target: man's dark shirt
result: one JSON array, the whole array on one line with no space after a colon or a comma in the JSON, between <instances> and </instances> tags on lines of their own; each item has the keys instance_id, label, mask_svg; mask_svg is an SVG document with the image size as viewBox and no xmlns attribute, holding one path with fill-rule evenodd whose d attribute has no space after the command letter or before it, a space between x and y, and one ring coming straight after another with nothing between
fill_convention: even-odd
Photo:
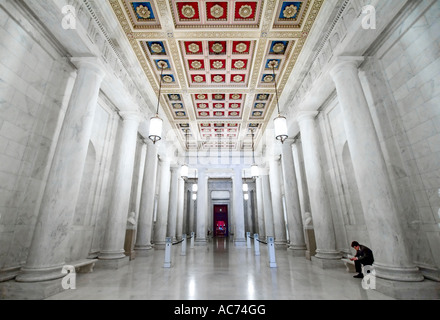
<instances>
[{"instance_id":1,"label":"man's dark shirt","mask_svg":"<svg viewBox=\"0 0 440 320\"><path fill-rule=\"evenodd\" d=\"M363 245L360 245L355 257L357 257L359 262L360 262L363 264L372 264L374 261L372 250L367 247Z\"/></svg>"}]
</instances>

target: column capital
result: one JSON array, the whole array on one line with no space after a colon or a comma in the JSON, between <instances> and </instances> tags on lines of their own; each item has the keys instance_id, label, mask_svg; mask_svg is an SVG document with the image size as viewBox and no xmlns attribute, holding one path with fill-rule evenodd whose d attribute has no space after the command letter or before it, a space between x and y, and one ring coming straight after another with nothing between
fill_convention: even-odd
<instances>
[{"instance_id":1,"label":"column capital","mask_svg":"<svg viewBox=\"0 0 440 320\"><path fill-rule=\"evenodd\" d=\"M171 158L167 156L159 155L159 158L160 162L165 163L171 163Z\"/></svg>"},{"instance_id":2,"label":"column capital","mask_svg":"<svg viewBox=\"0 0 440 320\"><path fill-rule=\"evenodd\" d=\"M296 120L297 118L298 123L300 123L306 120L314 120L315 118L319 113L318 111L302 111L298 112L297 116Z\"/></svg>"},{"instance_id":3,"label":"column capital","mask_svg":"<svg viewBox=\"0 0 440 320\"><path fill-rule=\"evenodd\" d=\"M140 123L141 122L145 119L141 113L136 111L120 111L119 114L124 121L128 121L126 120L132 121L136 121Z\"/></svg>"},{"instance_id":4,"label":"column capital","mask_svg":"<svg viewBox=\"0 0 440 320\"><path fill-rule=\"evenodd\" d=\"M73 57L69 60L79 69L85 69L93 71L103 78L106 74L106 69L105 67L98 57Z\"/></svg>"},{"instance_id":5,"label":"column capital","mask_svg":"<svg viewBox=\"0 0 440 320\"><path fill-rule=\"evenodd\" d=\"M330 75L333 79L339 75L341 71L346 70L355 70L357 71L360 64L361 63L365 60L365 58L361 56L338 56L333 63L333 65L330 69L329 73Z\"/></svg>"},{"instance_id":6,"label":"column capital","mask_svg":"<svg viewBox=\"0 0 440 320\"><path fill-rule=\"evenodd\" d=\"M287 148L289 148L295 143L297 139L295 138L289 137L289 138L285 140L281 147L282 149L283 150Z\"/></svg>"},{"instance_id":7,"label":"column capital","mask_svg":"<svg viewBox=\"0 0 440 320\"><path fill-rule=\"evenodd\" d=\"M276 162L280 160L282 155L280 154L275 154L269 158L271 161L272 162Z\"/></svg>"},{"instance_id":8,"label":"column capital","mask_svg":"<svg viewBox=\"0 0 440 320\"><path fill-rule=\"evenodd\" d=\"M269 168L265 167L261 167L259 171L259 175L262 176L268 176L269 174Z\"/></svg>"}]
</instances>

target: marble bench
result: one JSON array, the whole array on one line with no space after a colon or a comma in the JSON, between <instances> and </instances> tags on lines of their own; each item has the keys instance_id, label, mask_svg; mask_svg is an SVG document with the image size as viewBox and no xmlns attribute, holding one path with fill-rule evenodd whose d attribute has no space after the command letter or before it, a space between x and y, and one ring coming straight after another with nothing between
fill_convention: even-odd
<instances>
[{"instance_id":1,"label":"marble bench","mask_svg":"<svg viewBox=\"0 0 440 320\"><path fill-rule=\"evenodd\" d=\"M340 259L344 262L347 272L354 273L356 272L355 268L355 264L354 261L350 261L352 260L345 258Z\"/></svg>"},{"instance_id":2,"label":"marble bench","mask_svg":"<svg viewBox=\"0 0 440 320\"><path fill-rule=\"evenodd\" d=\"M78 273L88 273L93 272L93 267L94 269L95 263L99 260L97 259L86 259L82 260L71 262L68 264L70 265L74 267L75 267L75 272Z\"/></svg>"}]
</instances>

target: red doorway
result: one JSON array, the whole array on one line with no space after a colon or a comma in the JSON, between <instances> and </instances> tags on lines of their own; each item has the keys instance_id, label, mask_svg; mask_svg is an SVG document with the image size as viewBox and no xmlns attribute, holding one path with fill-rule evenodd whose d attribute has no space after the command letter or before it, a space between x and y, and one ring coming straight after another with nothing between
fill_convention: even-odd
<instances>
[{"instance_id":1,"label":"red doorway","mask_svg":"<svg viewBox=\"0 0 440 320\"><path fill-rule=\"evenodd\" d=\"M226 205L214 205L214 237L227 237L228 235L228 206Z\"/></svg>"}]
</instances>

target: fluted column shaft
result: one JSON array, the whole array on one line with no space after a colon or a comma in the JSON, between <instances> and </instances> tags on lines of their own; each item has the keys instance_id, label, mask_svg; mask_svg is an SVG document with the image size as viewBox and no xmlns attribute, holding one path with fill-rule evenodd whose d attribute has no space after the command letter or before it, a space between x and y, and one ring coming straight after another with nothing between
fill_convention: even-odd
<instances>
[{"instance_id":1,"label":"fluted column shaft","mask_svg":"<svg viewBox=\"0 0 440 320\"><path fill-rule=\"evenodd\" d=\"M196 232L197 228L195 226L195 220L196 214L195 209L196 201L198 200L193 200L192 195L193 195L190 191L189 196L190 197L189 204L189 209L188 213L189 215L189 220L188 233L191 234L191 232Z\"/></svg>"},{"instance_id":2,"label":"fluted column shaft","mask_svg":"<svg viewBox=\"0 0 440 320\"><path fill-rule=\"evenodd\" d=\"M208 178L206 175L206 169L200 168L198 171L198 183L197 202L197 206L196 238L195 240L197 245L205 245L206 243L207 228L206 225L206 216L208 212Z\"/></svg>"},{"instance_id":3,"label":"fluted column shaft","mask_svg":"<svg viewBox=\"0 0 440 320\"><path fill-rule=\"evenodd\" d=\"M153 224L153 220L155 197L156 183L158 164L158 154L157 145L148 140L147 151L144 173L142 184L142 189L138 223L135 250L139 251L151 249L151 240Z\"/></svg>"},{"instance_id":4,"label":"fluted column shaft","mask_svg":"<svg viewBox=\"0 0 440 320\"><path fill-rule=\"evenodd\" d=\"M262 190L263 199L264 213L264 217L265 233L266 237L274 237L275 233L274 229L273 214L271 194L270 189L271 185L270 187L269 173L267 169L260 169Z\"/></svg>"},{"instance_id":5,"label":"fluted column shaft","mask_svg":"<svg viewBox=\"0 0 440 320\"><path fill-rule=\"evenodd\" d=\"M358 64L360 59L356 57L341 57L330 72L335 84L343 116L345 130L364 212L367 227L374 252L375 260L374 266L377 276L385 279L405 281L421 281L423 277L417 267L413 264L408 251L407 241L399 220L400 213L398 212L381 147L358 74Z\"/></svg>"},{"instance_id":6,"label":"fluted column shaft","mask_svg":"<svg viewBox=\"0 0 440 320\"><path fill-rule=\"evenodd\" d=\"M16 278L17 281L30 282L49 280L63 277L61 270L64 264L69 241L68 230L72 224L90 139L91 135L100 87L105 75L104 69L96 58L75 58L71 61L78 66L78 73L58 140L43 196L35 229L26 264L22 269L22 273Z\"/></svg>"},{"instance_id":7,"label":"fluted column shaft","mask_svg":"<svg viewBox=\"0 0 440 320\"><path fill-rule=\"evenodd\" d=\"M286 215L288 220L288 224L290 239L289 249L297 251L299 255L304 255L306 247L301 212L296 175L294 169L294 162L291 144L286 140L282 146L282 159L283 177L285 189Z\"/></svg>"},{"instance_id":8,"label":"fluted column shaft","mask_svg":"<svg viewBox=\"0 0 440 320\"><path fill-rule=\"evenodd\" d=\"M167 229L168 216L169 204L171 171L170 170L170 159L166 158L161 161L161 165L159 181L160 181L159 192L159 197L158 201L156 221L154 233L154 245L156 249L164 249L165 245Z\"/></svg>"},{"instance_id":9,"label":"fluted column shaft","mask_svg":"<svg viewBox=\"0 0 440 320\"><path fill-rule=\"evenodd\" d=\"M336 249L336 240L329 200L325 185L325 176L322 167L318 148L319 144L318 135L315 126L315 117L318 112L304 112L298 118L303 144L303 153L311 207L315 230L317 248L315 257L319 259L337 260L341 258L341 254Z\"/></svg>"},{"instance_id":10,"label":"fluted column shaft","mask_svg":"<svg viewBox=\"0 0 440 320\"><path fill-rule=\"evenodd\" d=\"M177 238L179 238L180 239L183 233L184 223L184 211L185 191L185 181L181 176L178 180L178 198L177 219L177 229L176 227Z\"/></svg>"},{"instance_id":11,"label":"fluted column shaft","mask_svg":"<svg viewBox=\"0 0 440 320\"><path fill-rule=\"evenodd\" d=\"M171 167L171 174L170 191L168 216L167 233L167 237L171 237L174 242L176 240L177 222L178 198L178 181L180 173L180 167Z\"/></svg>"},{"instance_id":12,"label":"fluted column shaft","mask_svg":"<svg viewBox=\"0 0 440 320\"><path fill-rule=\"evenodd\" d=\"M293 160L294 160L295 174L297 179L297 183L299 199L300 207L301 209L302 219L304 219L305 213L311 211L310 209L309 198L308 194L307 183L304 173L303 168L301 165L300 159L302 159L302 154L299 149L298 143L297 141L292 144Z\"/></svg>"},{"instance_id":13,"label":"fluted column shaft","mask_svg":"<svg viewBox=\"0 0 440 320\"><path fill-rule=\"evenodd\" d=\"M258 226L258 230L255 231L258 232L258 233L261 238L265 237L265 233L264 212L263 199L262 184L262 180L261 176L256 179L256 196L257 208L256 213L257 211Z\"/></svg>"},{"instance_id":14,"label":"fluted column shaft","mask_svg":"<svg viewBox=\"0 0 440 320\"><path fill-rule=\"evenodd\" d=\"M279 156L276 158L272 158L269 162L270 168L269 175L271 195L272 201L273 215L273 219L275 235L275 245L279 246L282 245L286 245L287 243L286 225L284 215L281 186L280 175Z\"/></svg>"},{"instance_id":15,"label":"fluted column shaft","mask_svg":"<svg viewBox=\"0 0 440 320\"><path fill-rule=\"evenodd\" d=\"M246 245L245 230L244 202L243 193L243 187L242 172L241 168L234 168L234 175L232 180L233 184L233 208L234 212L233 216L234 220L234 244L237 246L241 246Z\"/></svg>"},{"instance_id":16,"label":"fluted column shaft","mask_svg":"<svg viewBox=\"0 0 440 320\"><path fill-rule=\"evenodd\" d=\"M130 197L132 182L135 156L137 141L137 135L139 124L142 119L138 113L124 112L120 114L123 119L122 125L121 140L117 156L117 161L110 206L109 211L103 246L98 258L104 260L120 259L125 257L124 250L125 233L128 214Z\"/></svg>"}]
</instances>

